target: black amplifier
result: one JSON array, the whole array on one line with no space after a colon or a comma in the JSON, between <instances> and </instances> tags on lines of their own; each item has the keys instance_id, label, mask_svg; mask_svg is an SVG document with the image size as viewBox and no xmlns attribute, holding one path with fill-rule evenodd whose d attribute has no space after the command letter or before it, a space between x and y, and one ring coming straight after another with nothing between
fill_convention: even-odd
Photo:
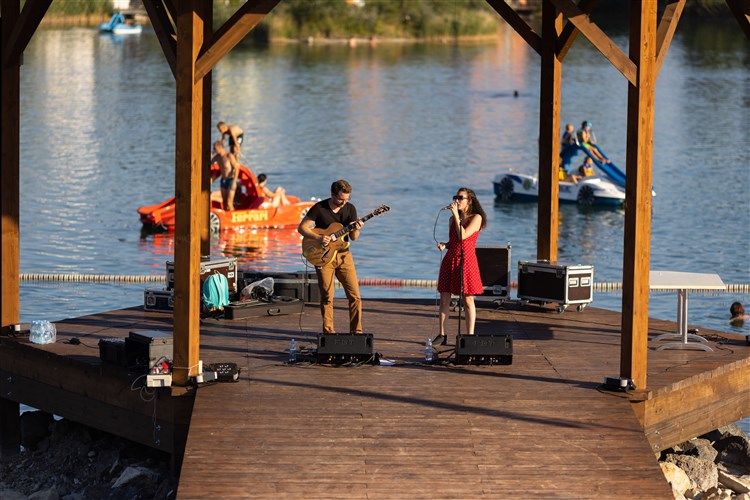
<instances>
[{"instance_id":1,"label":"black amplifier","mask_svg":"<svg viewBox=\"0 0 750 500\"><path fill-rule=\"evenodd\" d=\"M172 361L173 357L173 339L171 333L154 330L139 330L130 332L129 337L125 338L125 365L129 368L142 369L149 371L158 363L162 361Z\"/></svg>"},{"instance_id":2,"label":"black amplifier","mask_svg":"<svg viewBox=\"0 0 750 500\"><path fill-rule=\"evenodd\" d=\"M505 299L509 297L511 281L511 244L505 246L476 246L476 254L482 283L484 290L482 296L494 299Z\"/></svg>"},{"instance_id":3,"label":"black amplifier","mask_svg":"<svg viewBox=\"0 0 750 500\"><path fill-rule=\"evenodd\" d=\"M373 334L320 334L318 337L318 343L316 355L319 363L335 364L354 363L364 363L370 361L374 362L375 357L373 354Z\"/></svg>"},{"instance_id":4,"label":"black amplifier","mask_svg":"<svg viewBox=\"0 0 750 500\"><path fill-rule=\"evenodd\" d=\"M104 338L99 340L98 344L101 361L117 364L125 367L125 338Z\"/></svg>"},{"instance_id":5,"label":"black amplifier","mask_svg":"<svg viewBox=\"0 0 750 500\"><path fill-rule=\"evenodd\" d=\"M493 334L491 335L458 335L456 339L455 364L460 365L493 365L497 364L506 365L512 364L513 344L511 334Z\"/></svg>"}]
</instances>

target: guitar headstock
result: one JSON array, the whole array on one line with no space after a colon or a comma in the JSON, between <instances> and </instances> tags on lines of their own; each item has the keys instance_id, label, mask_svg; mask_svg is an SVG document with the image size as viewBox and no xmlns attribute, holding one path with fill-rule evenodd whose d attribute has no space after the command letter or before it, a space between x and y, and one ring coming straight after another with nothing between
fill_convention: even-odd
<instances>
[{"instance_id":1,"label":"guitar headstock","mask_svg":"<svg viewBox=\"0 0 750 500\"><path fill-rule=\"evenodd\" d=\"M385 213L390 210L390 206L383 204L372 212L373 216L379 216Z\"/></svg>"}]
</instances>

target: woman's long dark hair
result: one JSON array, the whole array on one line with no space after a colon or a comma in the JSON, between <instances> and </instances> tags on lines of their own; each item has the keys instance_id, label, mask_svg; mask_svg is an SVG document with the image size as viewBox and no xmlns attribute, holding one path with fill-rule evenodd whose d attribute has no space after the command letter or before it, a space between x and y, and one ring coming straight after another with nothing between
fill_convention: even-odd
<instances>
[{"instance_id":1,"label":"woman's long dark hair","mask_svg":"<svg viewBox=\"0 0 750 500\"><path fill-rule=\"evenodd\" d=\"M482 219L481 225L481 229L484 229L486 226L487 218L485 213L474 191L470 189L465 187L458 188L458 193L464 192L469 198L469 203L465 215L479 214Z\"/></svg>"}]
</instances>

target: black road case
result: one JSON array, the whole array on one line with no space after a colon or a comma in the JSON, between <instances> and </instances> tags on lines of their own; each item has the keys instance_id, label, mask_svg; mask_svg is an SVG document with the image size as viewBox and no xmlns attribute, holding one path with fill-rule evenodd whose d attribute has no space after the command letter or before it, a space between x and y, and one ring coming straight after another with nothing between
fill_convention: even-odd
<instances>
[{"instance_id":1,"label":"black road case","mask_svg":"<svg viewBox=\"0 0 750 500\"><path fill-rule=\"evenodd\" d=\"M567 265L549 261L518 261L518 298L523 301L543 304L552 303L560 304L557 309L561 314L569 305L577 305L577 310L582 311L586 305L592 302L593 292L593 275L594 271L592 265Z\"/></svg>"},{"instance_id":2,"label":"black road case","mask_svg":"<svg viewBox=\"0 0 750 500\"><path fill-rule=\"evenodd\" d=\"M274 280L274 294L276 295L296 298L308 302L320 302L320 296L317 275L314 271L310 272L301 271L295 272L272 272L250 271L242 271L241 276L242 288L256 281L260 281L264 278L269 277Z\"/></svg>"},{"instance_id":3,"label":"black road case","mask_svg":"<svg viewBox=\"0 0 750 500\"><path fill-rule=\"evenodd\" d=\"M237 258L235 257L216 259L212 259L202 255L200 266L200 283L202 284L205 279L212 274L223 274L227 279L230 297L235 296L238 291L238 285L237 280L238 276L237 265ZM167 290L171 290L174 288L175 274L175 265L174 261L166 261Z\"/></svg>"},{"instance_id":4,"label":"black road case","mask_svg":"<svg viewBox=\"0 0 750 500\"><path fill-rule=\"evenodd\" d=\"M174 308L173 290L147 288L144 291L144 311L169 312L173 312Z\"/></svg>"},{"instance_id":5,"label":"black road case","mask_svg":"<svg viewBox=\"0 0 750 500\"><path fill-rule=\"evenodd\" d=\"M251 317L268 316L274 316L299 313L303 312L304 302L301 300L293 297L273 296L271 302L256 300L249 300L229 303L224 309L224 318L231 320L243 319Z\"/></svg>"}]
</instances>

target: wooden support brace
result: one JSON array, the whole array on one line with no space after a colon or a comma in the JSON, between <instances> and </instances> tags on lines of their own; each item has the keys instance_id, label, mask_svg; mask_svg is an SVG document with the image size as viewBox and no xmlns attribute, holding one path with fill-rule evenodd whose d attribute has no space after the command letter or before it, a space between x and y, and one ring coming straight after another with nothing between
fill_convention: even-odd
<instances>
[{"instance_id":1,"label":"wooden support brace","mask_svg":"<svg viewBox=\"0 0 750 500\"><path fill-rule=\"evenodd\" d=\"M233 48L275 7L281 0L257 0L247 2L217 30L212 39L205 44L205 48L196 62L195 82L197 83Z\"/></svg>"},{"instance_id":2,"label":"wooden support brace","mask_svg":"<svg viewBox=\"0 0 750 500\"><path fill-rule=\"evenodd\" d=\"M175 61L176 59L176 35L167 9L164 3L160 0L143 0L143 3L158 39L166 60L174 77L176 77Z\"/></svg>"},{"instance_id":3,"label":"wooden support brace","mask_svg":"<svg viewBox=\"0 0 750 500\"><path fill-rule=\"evenodd\" d=\"M636 79L636 66L610 38L595 24L590 21L589 16L585 13L571 0L550 0L568 19L610 62L614 67L620 71L631 84L637 84Z\"/></svg>"},{"instance_id":4,"label":"wooden support brace","mask_svg":"<svg viewBox=\"0 0 750 500\"><path fill-rule=\"evenodd\" d=\"M726 0L728 6L730 10L748 39L750 41L750 0Z\"/></svg>"},{"instance_id":5,"label":"wooden support brace","mask_svg":"<svg viewBox=\"0 0 750 500\"><path fill-rule=\"evenodd\" d=\"M487 0L487 3L520 35L537 54L541 54L541 37L517 14L513 8L504 1L500 0Z\"/></svg>"}]
</instances>

